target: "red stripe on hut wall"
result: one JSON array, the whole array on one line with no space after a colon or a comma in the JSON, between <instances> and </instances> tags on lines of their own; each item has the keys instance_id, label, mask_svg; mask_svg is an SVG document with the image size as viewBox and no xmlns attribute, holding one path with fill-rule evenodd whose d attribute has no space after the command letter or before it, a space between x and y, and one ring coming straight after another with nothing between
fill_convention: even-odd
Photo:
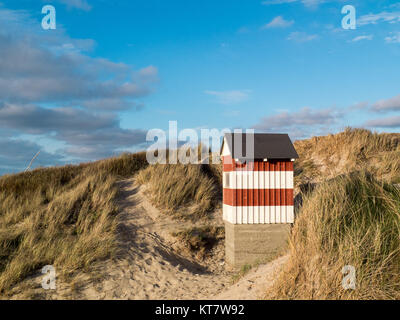
<instances>
[{"instance_id":1,"label":"red stripe on hut wall","mask_svg":"<svg viewBox=\"0 0 400 320\"><path fill-rule=\"evenodd\" d=\"M294 206L293 193L293 189L226 189L226 187L223 191L223 203L227 205L234 206ZM235 193L237 193L237 197L235 197ZM251 197L252 201L248 201ZM258 194L257 197L253 195Z\"/></svg>"},{"instance_id":2,"label":"red stripe on hut wall","mask_svg":"<svg viewBox=\"0 0 400 320\"><path fill-rule=\"evenodd\" d=\"M253 204L252 204L254 207L254 203L258 203L259 201L259 194L260 194L259 190L255 190L254 195ZM258 169L259 165L259 162L255 162L255 169ZM258 180L258 185L255 186L256 189L260 188L259 187L259 182Z\"/></svg>"},{"instance_id":3,"label":"red stripe on hut wall","mask_svg":"<svg viewBox=\"0 0 400 320\"><path fill-rule=\"evenodd\" d=\"M291 161L280 160L260 161L252 161L245 163L240 163L240 161L237 161L230 156L222 156L223 168L223 172L238 171L293 171L293 162Z\"/></svg>"}]
</instances>

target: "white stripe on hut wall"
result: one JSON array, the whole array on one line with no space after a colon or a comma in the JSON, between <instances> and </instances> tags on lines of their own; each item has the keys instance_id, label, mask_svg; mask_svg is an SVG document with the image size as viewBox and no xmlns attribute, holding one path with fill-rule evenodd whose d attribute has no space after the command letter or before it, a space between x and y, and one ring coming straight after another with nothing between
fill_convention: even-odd
<instances>
[{"instance_id":1,"label":"white stripe on hut wall","mask_svg":"<svg viewBox=\"0 0 400 320\"><path fill-rule=\"evenodd\" d=\"M294 185L293 176L293 171L230 171L223 173L223 188L236 189L293 189Z\"/></svg>"},{"instance_id":2,"label":"white stripe on hut wall","mask_svg":"<svg viewBox=\"0 0 400 320\"><path fill-rule=\"evenodd\" d=\"M224 220L234 224L262 224L285 223L294 223L294 206L231 206L224 204L223 207L223 216Z\"/></svg>"}]
</instances>

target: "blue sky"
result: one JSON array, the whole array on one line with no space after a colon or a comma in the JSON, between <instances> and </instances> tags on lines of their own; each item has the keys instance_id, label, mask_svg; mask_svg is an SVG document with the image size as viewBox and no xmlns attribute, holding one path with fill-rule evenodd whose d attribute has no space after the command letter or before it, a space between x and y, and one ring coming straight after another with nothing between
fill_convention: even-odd
<instances>
[{"instance_id":1,"label":"blue sky","mask_svg":"<svg viewBox=\"0 0 400 320\"><path fill-rule=\"evenodd\" d=\"M288 132L294 140L339 131L347 126L362 127L377 131L398 132L400 127L400 72L400 1L285 0L255 1L222 0L182 1L148 0L144 1L68 0L0 0L0 173L19 171L26 167L33 155L42 150L34 165L43 166L99 159L127 150L143 149L147 130L154 128L168 129L168 121L178 120L178 128L252 128L267 132ZM56 8L57 30L42 30L42 6L50 4ZM341 12L343 5L352 5L356 8L357 26L356 30L344 30L341 23L344 16Z\"/></svg>"}]
</instances>

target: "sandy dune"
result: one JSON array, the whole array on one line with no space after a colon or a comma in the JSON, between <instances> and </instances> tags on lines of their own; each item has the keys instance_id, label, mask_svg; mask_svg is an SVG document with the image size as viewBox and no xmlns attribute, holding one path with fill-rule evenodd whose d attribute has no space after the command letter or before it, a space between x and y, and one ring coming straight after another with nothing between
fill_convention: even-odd
<instances>
[{"instance_id":1,"label":"sandy dune","mask_svg":"<svg viewBox=\"0 0 400 320\"><path fill-rule=\"evenodd\" d=\"M224 246L223 242L215 246L210 256L201 262L189 253L171 234L189 227L193 227L193 222L177 222L161 212L150 203L145 195L144 188L136 185L134 179L129 179L119 182L121 191L119 203L122 210L118 230L118 239L120 250L116 258L98 264L90 274L80 273L70 286L57 281L57 290L44 291L39 284L43 275L39 273L21 285L25 288L34 288L36 298L45 299L153 299L158 300L167 299L259 299L273 280L273 277L288 257L282 257L269 264L258 267L252 270L239 281L232 285L233 272L226 271L224 263ZM220 211L216 211L211 221L199 221L198 226L205 224L223 225ZM23 294L12 297L16 298L27 297Z\"/></svg>"}]
</instances>

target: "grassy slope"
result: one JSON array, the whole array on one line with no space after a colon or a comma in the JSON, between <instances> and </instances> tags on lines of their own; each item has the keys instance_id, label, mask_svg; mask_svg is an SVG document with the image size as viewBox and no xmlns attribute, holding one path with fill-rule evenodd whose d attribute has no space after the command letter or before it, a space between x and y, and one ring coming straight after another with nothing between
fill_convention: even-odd
<instances>
[{"instance_id":1,"label":"grassy slope","mask_svg":"<svg viewBox=\"0 0 400 320\"><path fill-rule=\"evenodd\" d=\"M313 193L306 198L293 230L290 242L291 257L272 294L276 298L315 299L400 299L400 190L391 185L377 181L369 173L361 172L337 177L318 186ZM341 283L343 276L341 269L347 265L355 266L356 273L356 290L343 290Z\"/></svg>"},{"instance_id":2,"label":"grassy slope","mask_svg":"<svg viewBox=\"0 0 400 320\"><path fill-rule=\"evenodd\" d=\"M116 184L117 179L129 177L138 172L138 180L143 183L148 183L150 194L155 204L170 213L175 212L175 217L194 218L207 217L207 213L220 205L221 195L221 176L219 166L209 165L158 165L147 167L145 153L127 154L118 157L81 165L39 169L14 175L0 177L0 295L9 293L12 287L43 266L48 264L55 265L58 276L67 280L78 270L89 270L92 262L110 257L116 251L116 230L118 209L115 201L118 191ZM177 237L183 237L188 244L198 240L194 246L201 251L220 233L194 229L187 233L191 235L187 240L183 233ZM210 234L209 239L203 236Z\"/></svg>"},{"instance_id":3,"label":"grassy slope","mask_svg":"<svg viewBox=\"0 0 400 320\"><path fill-rule=\"evenodd\" d=\"M295 142L296 151L299 153L300 159L295 162L295 180L297 185L308 182L319 182L336 176L354 171L366 169L377 177L393 183L400 182L400 134L396 133L390 134L381 134L373 133L367 130L349 128L338 134L312 138Z\"/></svg>"},{"instance_id":4,"label":"grassy slope","mask_svg":"<svg viewBox=\"0 0 400 320\"><path fill-rule=\"evenodd\" d=\"M183 245L190 252L199 260L203 260L206 256L210 256L211 249L224 239L224 232L223 227L211 226L211 219L216 218L211 212L221 207L222 195L222 166L219 164L204 164L198 165L192 164L184 165L180 164L172 165L159 165L149 166L145 169L139 172L137 179L137 183L146 185L147 193L152 203L163 212L172 216L172 218L180 220L184 219L193 222L193 226L177 233L172 233ZM200 222L201 226L194 226Z\"/></svg>"},{"instance_id":5,"label":"grassy slope","mask_svg":"<svg viewBox=\"0 0 400 320\"><path fill-rule=\"evenodd\" d=\"M114 201L118 191L115 185L117 177L129 176L146 166L145 154L127 155L83 165L41 169L15 175L0 177L0 293L5 293L14 285L36 270L47 264L55 265L58 276L65 277L82 268L88 268L93 261L110 256L116 248L115 241L116 215L118 211Z\"/></svg>"},{"instance_id":6,"label":"grassy slope","mask_svg":"<svg viewBox=\"0 0 400 320\"><path fill-rule=\"evenodd\" d=\"M304 200L294 226L290 241L290 259L273 289L266 294L270 298L309 299L400 299L400 191L392 184L400 182L400 134L375 134L366 130L348 129L342 133L295 142L300 158L296 163L295 176L296 186L309 182L318 182L316 189L303 195ZM341 283L344 276L341 271L346 264L356 267L356 290L343 290Z\"/></svg>"},{"instance_id":7,"label":"grassy slope","mask_svg":"<svg viewBox=\"0 0 400 320\"><path fill-rule=\"evenodd\" d=\"M139 173L137 181L141 184L146 184L150 198L155 206L177 217L189 219L196 219L202 217L206 217L207 213L219 206L222 199L221 184L221 175L220 166L216 165L198 165L192 164L184 165L180 164L172 165L163 165L157 164L146 168Z\"/></svg>"}]
</instances>

